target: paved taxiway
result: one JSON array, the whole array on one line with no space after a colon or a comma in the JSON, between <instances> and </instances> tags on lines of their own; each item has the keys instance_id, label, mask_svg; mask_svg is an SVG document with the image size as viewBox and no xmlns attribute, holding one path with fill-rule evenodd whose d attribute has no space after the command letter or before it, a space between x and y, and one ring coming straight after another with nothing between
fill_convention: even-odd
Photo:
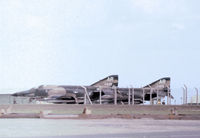
<instances>
[{"instance_id":1,"label":"paved taxiway","mask_svg":"<svg viewBox=\"0 0 200 138\"><path fill-rule=\"evenodd\" d=\"M0 137L29 137L34 138L32 137L45 138L49 137L56 138L62 138L66 137L77 138L84 138L89 137L100 138L104 137L123 138L141 137L142 138L154 138L152 137L161 138L171 137L176 138L195 138L200 137L200 121L196 120L163 120L141 119L116 119L110 118L112 119L79 119L81 120L60 119L54 120L56 119L0 119L0 125L1 123L0 132Z\"/></svg>"}]
</instances>

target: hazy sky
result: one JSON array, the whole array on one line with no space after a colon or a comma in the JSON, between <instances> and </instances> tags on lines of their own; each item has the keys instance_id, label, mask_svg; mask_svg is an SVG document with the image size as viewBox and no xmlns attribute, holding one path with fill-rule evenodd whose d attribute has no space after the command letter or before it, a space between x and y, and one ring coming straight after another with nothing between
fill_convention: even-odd
<instances>
[{"instance_id":1,"label":"hazy sky","mask_svg":"<svg viewBox=\"0 0 200 138\"><path fill-rule=\"evenodd\" d=\"M0 93L11 93L20 89L25 89L37 86L43 84L75 84L88 85L111 74L118 74L120 78L119 82L121 87L126 87L132 85L136 87L140 87L160 78L168 76L172 78L172 88L174 95L182 95L181 88L182 84L187 84L189 88L200 87L200 81L199 77L200 73L200 13L200 0L0 0Z\"/></svg>"}]
</instances>

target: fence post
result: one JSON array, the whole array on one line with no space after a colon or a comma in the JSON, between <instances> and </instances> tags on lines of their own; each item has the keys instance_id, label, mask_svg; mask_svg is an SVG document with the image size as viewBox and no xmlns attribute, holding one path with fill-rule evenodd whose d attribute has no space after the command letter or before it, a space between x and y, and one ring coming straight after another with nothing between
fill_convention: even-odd
<instances>
[{"instance_id":1,"label":"fence post","mask_svg":"<svg viewBox=\"0 0 200 138\"><path fill-rule=\"evenodd\" d=\"M157 106L158 104L158 89L156 89L157 95Z\"/></svg>"},{"instance_id":2,"label":"fence post","mask_svg":"<svg viewBox=\"0 0 200 138\"><path fill-rule=\"evenodd\" d=\"M134 95L135 91L134 93L134 88L132 88L132 105L134 105L135 96Z\"/></svg>"},{"instance_id":3,"label":"fence post","mask_svg":"<svg viewBox=\"0 0 200 138\"><path fill-rule=\"evenodd\" d=\"M169 92L167 87L167 105L169 105Z\"/></svg>"},{"instance_id":4,"label":"fence post","mask_svg":"<svg viewBox=\"0 0 200 138\"><path fill-rule=\"evenodd\" d=\"M11 96L9 94L9 104L11 104Z\"/></svg>"},{"instance_id":5,"label":"fence post","mask_svg":"<svg viewBox=\"0 0 200 138\"><path fill-rule=\"evenodd\" d=\"M167 103L169 105L171 105L171 96L170 89L167 85L167 94L168 92Z\"/></svg>"},{"instance_id":6,"label":"fence post","mask_svg":"<svg viewBox=\"0 0 200 138\"><path fill-rule=\"evenodd\" d=\"M152 87L149 85L148 85L150 89L150 105L152 105Z\"/></svg>"},{"instance_id":7,"label":"fence post","mask_svg":"<svg viewBox=\"0 0 200 138\"><path fill-rule=\"evenodd\" d=\"M89 103L92 104L92 102L87 91L87 88L84 86L80 86L83 88L84 88L85 91L84 96L84 103L85 105L87 101L86 100L88 99L86 99L88 96Z\"/></svg>"},{"instance_id":8,"label":"fence post","mask_svg":"<svg viewBox=\"0 0 200 138\"><path fill-rule=\"evenodd\" d=\"M114 91L114 104L117 105L117 90L115 86Z\"/></svg>"},{"instance_id":9,"label":"fence post","mask_svg":"<svg viewBox=\"0 0 200 138\"><path fill-rule=\"evenodd\" d=\"M187 105L188 92L187 91L187 87L184 83L185 91L185 101Z\"/></svg>"},{"instance_id":10,"label":"fence post","mask_svg":"<svg viewBox=\"0 0 200 138\"><path fill-rule=\"evenodd\" d=\"M130 87L128 90L128 105L130 105Z\"/></svg>"},{"instance_id":11,"label":"fence post","mask_svg":"<svg viewBox=\"0 0 200 138\"><path fill-rule=\"evenodd\" d=\"M199 89L195 88L196 92L196 103L198 106L198 90Z\"/></svg>"},{"instance_id":12,"label":"fence post","mask_svg":"<svg viewBox=\"0 0 200 138\"><path fill-rule=\"evenodd\" d=\"M145 89L143 87L143 104L144 106L145 94Z\"/></svg>"},{"instance_id":13,"label":"fence post","mask_svg":"<svg viewBox=\"0 0 200 138\"><path fill-rule=\"evenodd\" d=\"M100 91L99 92L99 96L100 106L102 104L102 100L101 95L102 97L102 91L101 87L99 87Z\"/></svg>"},{"instance_id":14,"label":"fence post","mask_svg":"<svg viewBox=\"0 0 200 138\"><path fill-rule=\"evenodd\" d=\"M183 96L182 101L184 105L185 103L185 89L186 88L182 87L183 92Z\"/></svg>"}]
</instances>

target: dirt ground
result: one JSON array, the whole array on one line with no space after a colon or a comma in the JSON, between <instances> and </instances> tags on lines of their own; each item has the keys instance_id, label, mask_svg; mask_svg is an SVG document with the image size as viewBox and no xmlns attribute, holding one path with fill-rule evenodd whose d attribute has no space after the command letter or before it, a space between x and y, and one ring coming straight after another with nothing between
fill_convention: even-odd
<instances>
[{"instance_id":1,"label":"dirt ground","mask_svg":"<svg viewBox=\"0 0 200 138\"><path fill-rule=\"evenodd\" d=\"M40 138L89 138L87 137L96 138L101 138L105 137L114 138L166 138L170 137L177 138L200 138L200 106L168 106L156 105L152 106L148 105L130 105L132 106L124 105L52 105L19 105L15 105L0 105L0 110L6 110L7 114L2 115L0 121L1 126L0 133L0 137L20 137L25 138L29 137L31 138L35 137ZM84 108L88 108L91 112L91 114L87 115L82 114ZM51 113L41 118L40 115L41 112L46 112ZM178 115L171 115L171 110L175 109ZM27 117L32 118L27 120ZM3 115L6 119L3 119ZM7 119L10 117L11 119Z\"/></svg>"},{"instance_id":2,"label":"dirt ground","mask_svg":"<svg viewBox=\"0 0 200 138\"><path fill-rule=\"evenodd\" d=\"M112 118L112 117L116 118L137 119L143 118L164 119L175 119L196 120L200 120L200 106L193 106L189 105L185 106L161 105L69 105L59 104L61 105L51 104L29 104L25 105L21 104L14 104L10 105L0 105L0 109L6 110L6 111L10 113L27 114L39 114L41 111L46 112L46 111L54 115L66 115L66 118L75 118L73 117L69 117L69 115L78 115L77 119L99 119ZM90 110L91 111L91 115L82 115L84 108L86 108Z\"/></svg>"}]
</instances>

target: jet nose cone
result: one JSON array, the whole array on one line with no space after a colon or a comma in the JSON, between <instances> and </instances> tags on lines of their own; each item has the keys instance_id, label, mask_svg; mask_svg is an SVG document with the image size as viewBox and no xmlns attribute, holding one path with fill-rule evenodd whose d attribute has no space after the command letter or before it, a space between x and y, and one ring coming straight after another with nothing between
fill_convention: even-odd
<instances>
[{"instance_id":1,"label":"jet nose cone","mask_svg":"<svg viewBox=\"0 0 200 138\"><path fill-rule=\"evenodd\" d=\"M29 94L31 92L27 91L23 91L21 92L17 92L11 95L16 97L19 96L25 96Z\"/></svg>"},{"instance_id":2,"label":"jet nose cone","mask_svg":"<svg viewBox=\"0 0 200 138\"><path fill-rule=\"evenodd\" d=\"M10 95L12 96L18 96L18 94L16 93L12 94Z\"/></svg>"}]
</instances>

